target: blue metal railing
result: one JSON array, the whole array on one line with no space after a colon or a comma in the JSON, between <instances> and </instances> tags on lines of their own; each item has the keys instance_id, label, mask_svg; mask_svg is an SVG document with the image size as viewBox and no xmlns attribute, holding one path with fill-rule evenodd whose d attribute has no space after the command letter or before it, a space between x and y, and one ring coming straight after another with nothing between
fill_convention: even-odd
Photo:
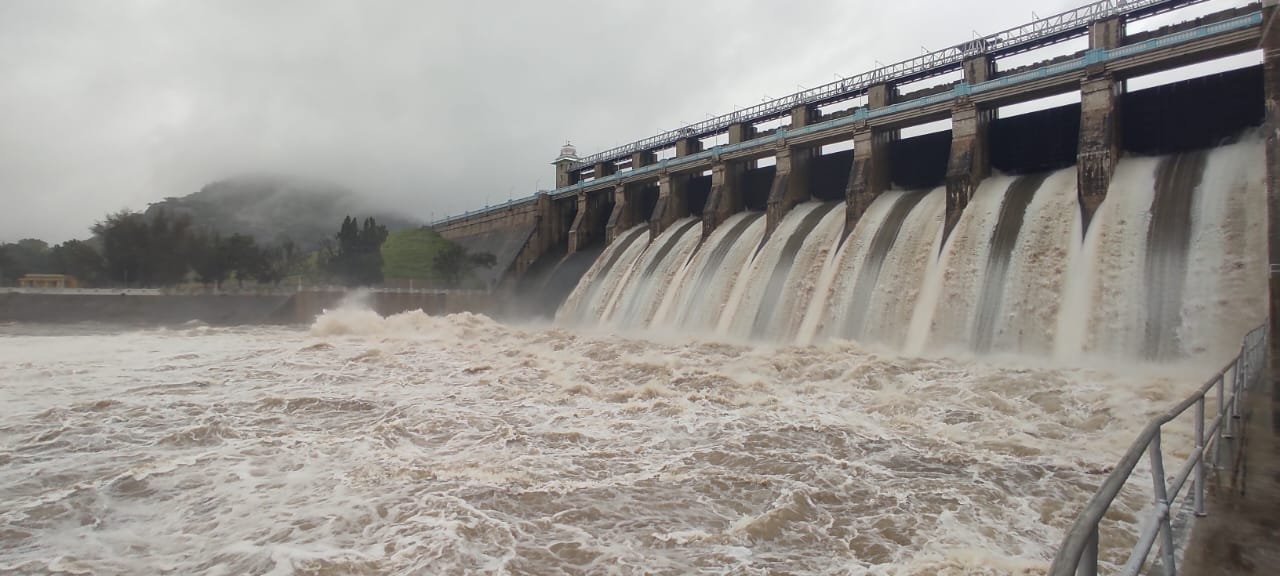
<instances>
[{"instance_id":1,"label":"blue metal railing","mask_svg":"<svg viewBox=\"0 0 1280 576\"><path fill-rule=\"evenodd\" d=\"M984 54L1009 54L1044 45L1062 41L1083 33L1091 23L1113 17L1157 12L1197 3L1204 0L1102 0L1019 26L850 77L686 126L588 156L571 165L571 171L585 168L597 162L626 157L633 153L671 145L683 138L696 137L725 130L734 123L759 121L783 115L798 106L851 98L877 84L890 83L908 78L918 79L947 72L960 67L965 59Z\"/></svg>"},{"instance_id":2,"label":"blue metal railing","mask_svg":"<svg viewBox=\"0 0 1280 576\"><path fill-rule=\"evenodd\" d=\"M1091 49L1078 58L976 84L958 83L951 90L886 106L872 110L865 106L857 108L853 113L839 118L794 129L779 127L773 134L737 143L716 146L691 155L665 159L650 165L563 187L546 193L557 199L572 195L582 190L647 174L656 173L743 150L774 145L783 140L852 125L856 123L949 101L961 96L969 96L1081 70L1090 65L1104 63L1225 33L1262 25L1261 11L1248 14L1141 42L1112 49ZM497 206L471 211L434 222L429 226L441 226L480 213L517 206L537 200L537 194Z\"/></svg>"},{"instance_id":3,"label":"blue metal railing","mask_svg":"<svg viewBox=\"0 0 1280 576\"><path fill-rule=\"evenodd\" d=\"M541 192L522 198L509 200L503 204L481 208L464 212L460 214L448 216L442 219L432 222L427 225L432 228L447 225L459 220L464 220L475 215L522 206L536 201L539 194L543 194L547 192Z\"/></svg>"}]
</instances>

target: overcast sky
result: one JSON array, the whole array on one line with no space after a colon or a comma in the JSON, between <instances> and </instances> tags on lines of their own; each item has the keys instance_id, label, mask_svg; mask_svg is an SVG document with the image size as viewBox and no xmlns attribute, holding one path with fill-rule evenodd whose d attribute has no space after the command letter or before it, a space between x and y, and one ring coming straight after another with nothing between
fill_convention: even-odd
<instances>
[{"instance_id":1,"label":"overcast sky","mask_svg":"<svg viewBox=\"0 0 1280 576\"><path fill-rule=\"evenodd\" d=\"M584 155L798 90L913 56L1008 27L1083 3L1058 0L960 2L928 1L748 1L506 2L332 1L2 0L0 4L0 242L35 236L54 242L87 235L87 227L110 210L145 208L150 201L192 193L211 180L247 172L287 173L333 180L421 221L521 196L554 185L551 161L566 138Z\"/></svg>"}]
</instances>

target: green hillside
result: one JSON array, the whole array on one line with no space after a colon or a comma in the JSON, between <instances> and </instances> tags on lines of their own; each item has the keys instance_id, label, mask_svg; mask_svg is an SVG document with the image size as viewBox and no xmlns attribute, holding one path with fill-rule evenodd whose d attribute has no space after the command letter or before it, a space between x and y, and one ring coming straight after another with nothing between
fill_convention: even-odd
<instances>
[{"instance_id":1,"label":"green hillside","mask_svg":"<svg viewBox=\"0 0 1280 576\"><path fill-rule=\"evenodd\" d=\"M175 214L189 214L197 227L216 230L223 235L239 233L252 236L261 244L278 244L289 238L304 251L315 249L323 239L332 239L345 216L373 217L392 231L416 227L421 225L411 218L372 208L372 204L351 191L331 184L274 176L243 176L210 183L197 192L180 198L167 198L148 207L148 214L163 209Z\"/></svg>"}]
</instances>

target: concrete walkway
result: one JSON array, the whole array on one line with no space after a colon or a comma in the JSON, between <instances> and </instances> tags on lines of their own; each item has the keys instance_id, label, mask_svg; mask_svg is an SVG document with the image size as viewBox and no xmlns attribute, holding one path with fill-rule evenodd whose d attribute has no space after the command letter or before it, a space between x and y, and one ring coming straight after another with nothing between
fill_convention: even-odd
<instances>
[{"instance_id":1,"label":"concrete walkway","mask_svg":"<svg viewBox=\"0 0 1280 576\"><path fill-rule=\"evenodd\" d=\"M1233 487L1230 470L1219 472L1218 484L1209 500L1208 516L1198 519L1178 574L1195 575L1265 575L1272 576L1280 574L1280 379L1252 392L1245 441L1245 463L1241 476Z\"/></svg>"}]
</instances>

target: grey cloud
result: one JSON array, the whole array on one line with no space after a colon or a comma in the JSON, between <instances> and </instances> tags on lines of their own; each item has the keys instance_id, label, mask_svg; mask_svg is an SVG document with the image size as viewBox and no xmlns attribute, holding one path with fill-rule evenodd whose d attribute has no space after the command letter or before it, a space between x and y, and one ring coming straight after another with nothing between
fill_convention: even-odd
<instances>
[{"instance_id":1,"label":"grey cloud","mask_svg":"<svg viewBox=\"0 0 1280 576\"><path fill-rule=\"evenodd\" d=\"M971 30L994 31L1068 6L1060 0L987 2L978 10L971 3L914 1L874 2L810 1L503 2L209 1L50 2L42 0L8 0L0 9L0 242L33 235L53 241L86 235L88 226L105 212L193 192L206 182L242 172L294 173L331 180L366 194L377 202L422 220L533 193L552 184L551 159L565 137L586 153L746 105L855 72L969 38Z\"/></svg>"}]
</instances>

